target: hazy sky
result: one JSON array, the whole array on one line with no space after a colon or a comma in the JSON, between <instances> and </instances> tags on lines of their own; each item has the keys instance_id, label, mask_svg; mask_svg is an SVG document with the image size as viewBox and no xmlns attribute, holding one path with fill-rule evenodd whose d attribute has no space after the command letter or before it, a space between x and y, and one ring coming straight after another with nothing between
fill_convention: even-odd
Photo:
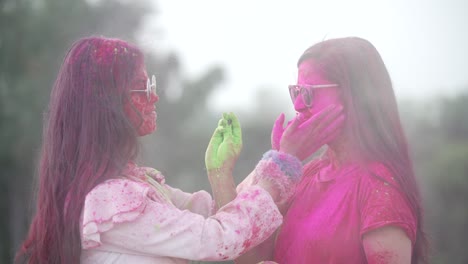
<instances>
[{"instance_id":1,"label":"hazy sky","mask_svg":"<svg viewBox=\"0 0 468 264\"><path fill-rule=\"evenodd\" d=\"M178 0L162 0L156 2L159 13L154 23L164 31L162 48L172 49L181 57L184 72L190 76L197 76L206 70L210 65L219 64L223 65L228 76L222 91L214 96L214 108L240 106L251 107L257 88L266 87L288 101L287 84L295 82L296 60L306 48L322 39L346 36L357 36L365 38L372 42L380 52L391 74L397 96L401 98L433 96L439 94L452 94L458 89L468 86L468 0L338 0L306 1L240 0L232 1L210 0L184 1ZM151 35L143 36L143 42L152 43Z\"/></svg>"}]
</instances>

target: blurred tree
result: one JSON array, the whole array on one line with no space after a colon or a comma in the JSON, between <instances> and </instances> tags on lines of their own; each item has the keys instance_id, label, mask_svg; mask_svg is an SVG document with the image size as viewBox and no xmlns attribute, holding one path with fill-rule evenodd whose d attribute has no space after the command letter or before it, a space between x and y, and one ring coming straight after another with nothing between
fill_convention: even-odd
<instances>
[{"instance_id":1,"label":"blurred tree","mask_svg":"<svg viewBox=\"0 0 468 264\"><path fill-rule=\"evenodd\" d=\"M455 97L442 99L440 105L439 126L441 139L437 149L433 149L433 158L427 169L430 182L430 205L427 209L429 218L429 223L433 233L435 253L434 256L434 263L468 263L468 253L465 248L468 242L468 238L464 231L468 225L468 208L466 204L468 198L468 93L466 92Z\"/></svg>"},{"instance_id":2,"label":"blurred tree","mask_svg":"<svg viewBox=\"0 0 468 264\"><path fill-rule=\"evenodd\" d=\"M432 196L429 201L430 206L426 209L432 233L434 248L434 263L468 263L468 254L466 250L468 239L464 230L468 225L468 209L466 203L468 200L468 138L462 142L448 144L438 151L434 160L429 169L432 172L430 176Z\"/></svg>"},{"instance_id":3,"label":"blurred tree","mask_svg":"<svg viewBox=\"0 0 468 264\"><path fill-rule=\"evenodd\" d=\"M468 122L466 113L468 113L468 92L466 91L454 97L435 99L423 102L403 102L401 107L402 117L412 150L416 174L421 184L426 211L426 227L431 239L432 247L432 263L468 263L468 252L464 249L468 241L464 231L468 225L468 211L466 205L468 198Z\"/></svg>"}]
</instances>

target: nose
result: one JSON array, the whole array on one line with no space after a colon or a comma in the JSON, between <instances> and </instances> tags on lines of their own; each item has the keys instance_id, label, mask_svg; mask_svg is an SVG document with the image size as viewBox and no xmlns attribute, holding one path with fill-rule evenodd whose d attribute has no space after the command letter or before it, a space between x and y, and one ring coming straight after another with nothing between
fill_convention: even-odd
<instances>
[{"instance_id":1,"label":"nose","mask_svg":"<svg viewBox=\"0 0 468 264\"><path fill-rule=\"evenodd\" d=\"M305 105L301 95L300 95L296 97L293 103L294 104L294 108L296 112L303 112L309 109L308 108L306 105Z\"/></svg>"}]
</instances>

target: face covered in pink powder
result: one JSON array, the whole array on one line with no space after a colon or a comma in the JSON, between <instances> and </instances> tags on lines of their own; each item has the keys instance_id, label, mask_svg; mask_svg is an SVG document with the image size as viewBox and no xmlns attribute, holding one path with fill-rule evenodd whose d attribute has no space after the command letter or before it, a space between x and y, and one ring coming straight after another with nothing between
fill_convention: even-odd
<instances>
[{"instance_id":1,"label":"face covered in pink powder","mask_svg":"<svg viewBox=\"0 0 468 264\"><path fill-rule=\"evenodd\" d=\"M130 102L125 103L124 110L127 115L132 123L137 129L139 137L150 134L156 130L156 120L157 116L155 106L155 104L159 99L158 95L154 92L151 93L148 100L146 89L148 76L145 68L143 64L138 71L132 83L131 91L133 90L130 94Z\"/></svg>"},{"instance_id":2,"label":"face covered in pink powder","mask_svg":"<svg viewBox=\"0 0 468 264\"><path fill-rule=\"evenodd\" d=\"M342 100L340 94L340 87L336 86L334 87L314 88L308 90L311 94L311 103L310 107L306 106L302 97L300 94L293 102L295 110L300 114L302 119L306 120L310 117L318 113L329 105L343 106ZM312 60L306 60L299 65L298 72L298 76L297 85L329 85L334 83L326 79L323 75L318 65Z\"/></svg>"}]
</instances>

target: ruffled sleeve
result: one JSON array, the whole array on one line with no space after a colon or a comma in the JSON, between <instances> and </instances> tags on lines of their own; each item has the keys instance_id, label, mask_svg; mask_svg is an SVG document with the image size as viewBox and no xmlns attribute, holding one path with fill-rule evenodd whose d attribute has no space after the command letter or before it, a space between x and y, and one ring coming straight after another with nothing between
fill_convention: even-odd
<instances>
[{"instance_id":1,"label":"ruffled sleeve","mask_svg":"<svg viewBox=\"0 0 468 264\"><path fill-rule=\"evenodd\" d=\"M166 184L164 175L159 171L150 167L141 167L134 165L127 172L127 174L147 181L167 197L167 199L179 209L186 210L199 214L205 217L211 216L214 212L215 205L214 201L209 193L204 190L192 193L188 193L176 188L174 188Z\"/></svg>"},{"instance_id":2,"label":"ruffled sleeve","mask_svg":"<svg viewBox=\"0 0 468 264\"><path fill-rule=\"evenodd\" d=\"M222 260L235 259L243 253L262 242L274 232L282 222L282 217L268 192L257 186L250 186L241 191L234 200L219 209L217 213L207 218L186 210L181 210L162 196L149 184L122 179L108 181L95 187L87 196L83 213L82 244L84 250L101 246L112 251L140 255L158 256L191 260Z\"/></svg>"},{"instance_id":3,"label":"ruffled sleeve","mask_svg":"<svg viewBox=\"0 0 468 264\"><path fill-rule=\"evenodd\" d=\"M383 164L376 163L369 166L369 171L365 174L361 180L360 189L360 195L359 199L361 216L361 236L367 232L378 228L390 225L402 228L414 245L416 238L416 231L417 229L416 218L412 212L410 206L397 182L391 173Z\"/></svg>"},{"instance_id":4,"label":"ruffled sleeve","mask_svg":"<svg viewBox=\"0 0 468 264\"><path fill-rule=\"evenodd\" d=\"M148 194L150 190L150 186L146 184L125 179L111 179L95 187L86 197L84 207L82 214L82 245L83 249L93 248L101 245L101 239L100 234L113 228L116 224L134 221L139 216L142 214L145 208Z\"/></svg>"},{"instance_id":5,"label":"ruffled sleeve","mask_svg":"<svg viewBox=\"0 0 468 264\"><path fill-rule=\"evenodd\" d=\"M165 185L166 189L167 189L170 196L172 202L178 209L183 210L188 210L194 213L199 214L205 217L211 216L215 210L215 203L211 196L208 192L204 191L199 191L192 193L188 193L176 188L170 187L169 185Z\"/></svg>"}]
</instances>

